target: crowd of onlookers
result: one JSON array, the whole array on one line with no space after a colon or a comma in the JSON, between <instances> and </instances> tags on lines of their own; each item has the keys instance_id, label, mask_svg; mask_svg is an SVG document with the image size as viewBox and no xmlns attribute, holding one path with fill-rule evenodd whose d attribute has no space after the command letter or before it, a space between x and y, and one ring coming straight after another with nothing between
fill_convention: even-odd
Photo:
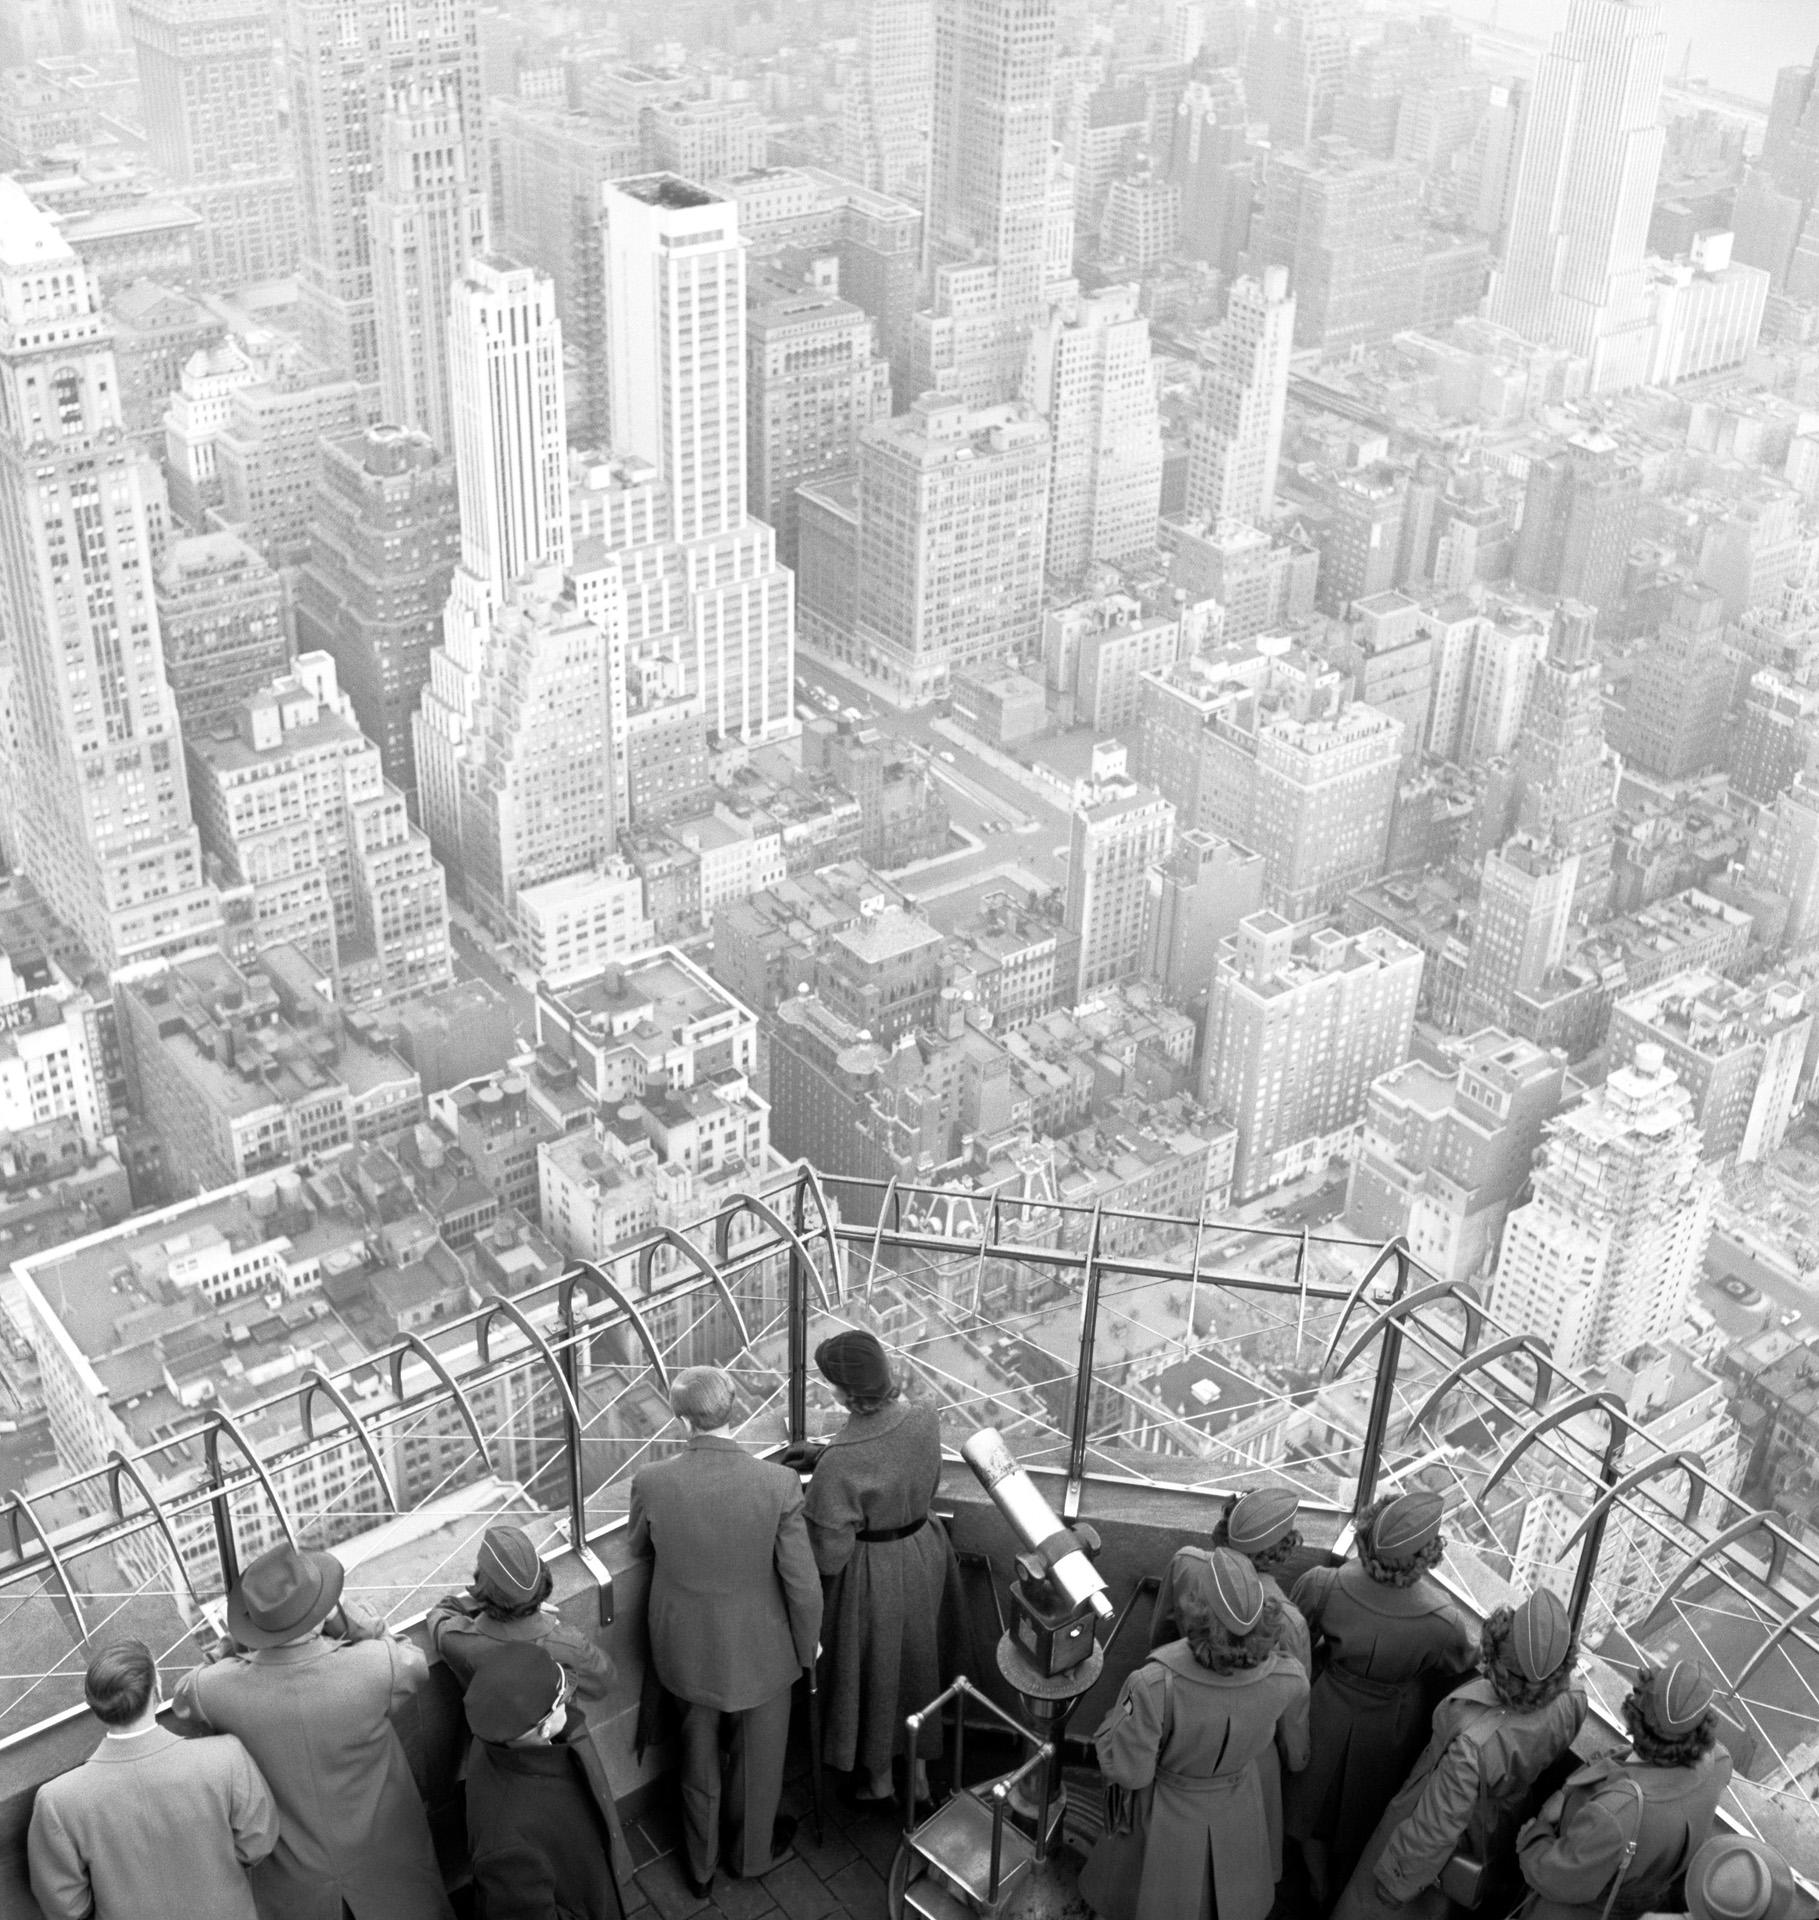
<instances>
[{"instance_id":1,"label":"crowd of onlookers","mask_svg":"<svg viewBox=\"0 0 1819 1920\"><path fill-rule=\"evenodd\" d=\"M1431 1573L1443 1552L1440 1499L1419 1490L1380 1498L1359 1518L1352 1557L1305 1571L1286 1594L1276 1575L1301 1554L1296 1495L1266 1487L1229 1502L1209 1545L1182 1546L1162 1579L1147 1653L1096 1732L1107 1822L1081 1873L1080 1892L1106 1920L1265 1920L1283 1890L1335 1919L1623 1920L1688 1911L1698 1920L1789 1920L1797 1900L1788 1866L1765 1845L1712 1833L1732 1762L1718 1739L1711 1680L1694 1661L1641 1670L1623 1708L1630 1745L1581 1765L1571 1746L1587 1713L1571 1620L1545 1588L1472 1627ZM635 1740L677 1746L684 1879L705 1896L719 1873L764 1875L792 1852L794 1825L779 1810L793 1689L808 1674L821 1755L858 1803L926 1802L934 1728L906 1751L905 1717L935 1697L963 1660L955 1560L933 1502L942 1467L935 1412L908 1399L875 1337L850 1330L822 1343L815 1358L848 1417L830 1441L767 1463L732 1440L733 1386L716 1368L678 1374L671 1405L689 1440L632 1480L629 1544L649 1565L649 1654ZM105 1736L90 1760L39 1790L28 1842L32 1889L49 1920L450 1920L450 1901L393 1715L428 1680L429 1659L345 1598L336 1557L283 1545L249 1564L227 1598L230 1652L184 1675L163 1725L157 1668L143 1644L124 1640L94 1655L85 1694ZM524 1531L502 1524L485 1532L469 1587L431 1610L427 1638L460 1687L470 1739L462 1766L468 1840L478 1920L619 1920L630 1864L601 1750L611 1661L549 1605L551 1577Z\"/></svg>"}]
</instances>

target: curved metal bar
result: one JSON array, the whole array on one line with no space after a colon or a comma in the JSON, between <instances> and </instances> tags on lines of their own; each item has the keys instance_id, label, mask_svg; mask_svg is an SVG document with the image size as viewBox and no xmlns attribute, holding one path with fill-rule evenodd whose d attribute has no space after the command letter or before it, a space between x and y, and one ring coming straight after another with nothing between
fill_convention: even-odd
<instances>
[{"instance_id":1,"label":"curved metal bar","mask_svg":"<svg viewBox=\"0 0 1819 1920\"><path fill-rule=\"evenodd\" d=\"M374 1442L341 1388L320 1370L312 1369L304 1374L299 1386L301 1420L306 1441L315 1439L314 1396L320 1391L342 1415L373 1472L387 1513L400 1513L401 1508L393 1482Z\"/></svg>"},{"instance_id":2,"label":"curved metal bar","mask_svg":"<svg viewBox=\"0 0 1819 1920\"><path fill-rule=\"evenodd\" d=\"M868 1300L876 1277L886 1215L895 1206L894 1226L901 1227L901 1201L898 1192L897 1176L893 1174L887 1184L880 1202L878 1215L873 1234L865 1285Z\"/></svg>"},{"instance_id":3,"label":"curved metal bar","mask_svg":"<svg viewBox=\"0 0 1819 1920\"><path fill-rule=\"evenodd\" d=\"M1688 1481L1688 1500L1683 1522L1689 1526L1697 1516L1703 1494L1701 1479L1705 1472L1703 1458L1695 1452L1679 1450L1657 1458L1634 1470L1602 1492L1561 1548L1560 1558L1590 1530L1618 1499L1653 1479L1670 1472L1685 1471Z\"/></svg>"},{"instance_id":4,"label":"curved metal bar","mask_svg":"<svg viewBox=\"0 0 1819 1920\"><path fill-rule=\"evenodd\" d=\"M1750 1512L1722 1529L1689 1555L1667 1583L1654 1604L1658 1607L1670 1601L1713 1555L1760 1529L1766 1528L1772 1541L1768 1577L1771 1583L1780 1576L1789 1542L1775 1522L1778 1516L1773 1509Z\"/></svg>"},{"instance_id":5,"label":"curved metal bar","mask_svg":"<svg viewBox=\"0 0 1819 1920\"><path fill-rule=\"evenodd\" d=\"M527 1338L536 1359L542 1363L561 1394L567 1414L577 1436L583 1423L578 1402L554 1350L513 1300L502 1295L488 1301L476 1325L476 1344L482 1367L491 1367L491 1332L495 1321L502 1316Z\"/></svg>"},{"instance_id":6,"label":"curved metal bar","mask_svg":"<svg viewBox=\"0 0 1819 1920\"><path fill-rule=\"evenodd\" d=\"M1353 1344L1334 1373L1334 1378L1342 1376L1358 1356L1385 1327L1398 1323L1416 1309L1447 1297L1457 1298L1465 1304L1467 1316L1466 1351L1470 1354L1482 1325L1481 1305L1476 1294L1462 1283L1441 1280L1408 1294L1378 1314Z\"/></svg>"},{"instance_id":7,"label":"curved metal bar","mask_svg":"<svg viewBox=\"0 0 1819 1920\"><path fill-rule=\"evenodd\" d=\"M472 1405L464 1389L456 1381L442 1358L419 1336L413 1333L402 1336L403 1345L392 1352L391 1359L391 1374L394 1397L401 1403L405 1400L402 1381L405 1357L410 1354L421 1360L448 1393L460 1412L464 1423L484 1466L490 1471L493 1465L491 1451Z\"/></svg>"},{"instance_id":8,"label":"curved metal bar","mask_svg":"<svg viewBox=\"0 0 1819 1920\"><path fill-rule=\"evenodd\" d=\"M87 1619L78 1596L78 1591L61 1556L24 1492L15 1492L10 1503L15 1535L18 1540L18 1522L22 1518L29 1522L43 1549L46 1558L63 1592L79 1637L85 1642L89 1636Z\"/></svg>"},{"instance_id":9,"label":"curved metal bar","mask_svg":"<svg viewBox=\"0 0 1819 1920\"><path fill-rule=\"evenodd\" d=\"M1799 1626L1819 1614L1819 1594L1815 1592L1778 1622L1759 1648L1750 1657L1729 1687L1728 1692L1735 1697L1775 1648Z\"/></svg>"},{"instance_id":10,"label":"curved metal bar","mask_svg":"<svg viewBox=\"0 0 1819 1920\"><path fill-rule=\"evenodd\" d=\"M631 1323L667 1400L670 1388L669 1371L649 1326L639 1309L610 1276L594 1263L581 1261L573 1275L564 1283L561 1306L565 1327L571 1332L579 1331L573 1320L573 1288L585 1276L598 1286L608 1301L623 1311ZM674 1241L693 1255L696 1251L670 1229ZM719 1284L723 1296L727 1293L723 1279ZM742 1319L739 1328L744 1331Z\"/></svg>"},{"instance_id":11,"label":"curved metal bar","mask_svg":"<svg viewBox=\"0 0 1819 1920\"><path fill-rule=\"evenodd\" d=\"M808 1160L799 1162L799 1175L795 1190L796 1223L798 1232L808 1231L803 1216L803 1200L805 1192L812 1196L820 1216L820 1231L827 1241L836 1294L840 1302L844 1304L848 1290L840 1245L824 1189L817 1170Z\"/></svg>"},{"instance_id":12,"label":"curved metal bar","mask_svg":"<svg viewBox=\"0 0 1819 1920\"><path fill-rule=\"evenodd\" d=\"M813 1279L824 1311L833 1312L833 1303L805 1241L772 1207L754 1195L734 1195L715 1220L715 1253L722 1261L727 1257L732 1223L741 1213L752 1212L787 1240L795 1250Z\"/></svg>"},{"instance_id":13,"label":"curved metal bar","mask_svg":"<svg viewBox=\"0 0 1819 1920\"><path fill-rule=\"evenodd\" d=\"M1523 1352L1535 1360L1537 1368L1536 1383L1531 1400L1531 1412L1540 1413L1552 1389L1555 1368L1550 1349L1534 1335L1518 1334L1501 1340L1468 1355L1449 1371L1430 1394L1410 1423L1411 1429L1422 1426L1451 1390L1468 1374L1512 1354Z\"/></svg>"},{"instance_id":14,"label":"curved metal bar","mask_svg":"<svg viewBox=\"0 0 1819 1920\"><path fill-rule=\"evenodd\" d=\"M1325 1375L1353 1310L1386 1264L1395 1260L1406 1262L1410 1256L1406 1240L1397 1235L1383 1246L1345 1300L1318 1372L1321 1377Z\"/></svg>"},{"instance_id":15,"label":"curved metal bar","mask_svg":"<svg viewBox=\"0 0 1819 1920\"><path fill-rule=\"evenodd\" d=\"M1550 1410L1527 1428L1506 1452L1487 1479L1479 1498L1483 1500L1505 1476L1522 1454L1546 1432L1581 1414L1592 1412L1604 1412L1610 1425L1613 1445L1630 1431L1631 1425L1626 1404L1614 1393L1589 1391L1580 1394Z\"/></svg>"},{"instance_id":16,"label":"curved metal bar","mask_svg":"<svg viewBox=\"0 0 1819 1920\"><path fill-rule=\"evenodd\" d=\"M287 1543L295 1550L299 1544L290 1516L262 1459L252 1447L235 1419L224 1409L216 1407L209 1409L208 1423L204 1433L205 1454L213 1477L220 1487L219 1448L220 1435L225 1432L231 1437L256 1476L278 1521ZM224 1521L228 1518L224 1489L219 1509Z\"/></svg>"},{"instance_id":17,"label":"curved metal bar","mask_svg":"<svg viewBox=\"0 0 1819 1920\"><path fill-rule=\"evenodd\" d=\"M123 1474L133 1484L159 1529L170 1551L177 1570L192 1598L200 1606L201 1598L185 1563L173 1525L166 1510L135 1460L116 1448L107 1455L107 1475L110 1501L117 1517L124 1521L126 1517L120 1494L120 1481Z\"/></svg>"}]
</instances>

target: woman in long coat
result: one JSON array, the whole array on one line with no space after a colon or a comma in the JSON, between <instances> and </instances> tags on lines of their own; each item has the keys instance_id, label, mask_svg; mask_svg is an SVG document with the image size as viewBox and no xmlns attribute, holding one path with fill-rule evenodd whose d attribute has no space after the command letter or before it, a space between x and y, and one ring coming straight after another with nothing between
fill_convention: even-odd
<instances>
[{"instance_id":1,"label":"woman in long coat","mask_svg":"<svg viewBox=\"0 0 1819 1920\"><path fill-rule=\"evenodd\" d=\"M806 1495L807 1528L826 1594L823 1633L828 1664L823 1701L823 1756L830 1766L856 1773L855 1797L863 1801L892 1798L892 1757L905 1746L904 1718L936 1696L948 1681L952 1593L957 1585L953 1550L941 1521L931 1512L941 1473L940 1428L934 1408L904 1400L881 1343L867 1331L847 1330L819 1344L815 1362L848 1412L848 1420L819 1456ZM914 1755L916 1797L926 1798L925 1759Z\"/></svg>"},{"instance_id":2,"label":"woman in long coat","mask_svg":"<svg viewBox=\"0 0 1819 1920\"><path fill-rule=\"evenodd\" d=\"M1217 1547L1185 1577L1178 1595L1186 1636L1157 1649L1131 1674L1094 1738L1101 1771L1116 1792L1108 1829L1081 1874L1080 1893L1107 1920L1266 1920L1275 1897L1275 1878L1258 1836L1266 1817L1259 1761L1277 1744L1291 1771L1307 1764L1307 1677L1297 1662L1275 1646L1281 1623L1279 1604L1267 1596L1249 1560Z\"/></svg>"},{"instance_id":3,"label":"woman in long coat","mask_svg":"<svg viewBox=\"0 0 1819 1920\"><path fill-rule=\"evenodd\" d=\"M1516 1837L1543 1774L1565 1753L1586 1715L1586 1694L1574 1681L1575 1641L1564 1607L1551 1591L1542 1588L1516 1609L1496 1608L1485 1622L1478 1676L1456 1689L1436 1709L1427 1746L1374 1832L1335 1912L1334 1920L1459 1920L1467 1910L1455 1904L1440 1886L1443 1869L1456 1851L1484 1864L1483 1892L1473 1906L1488 1915L1507 1913L1522 1888L1515 1856Z\"/></svg>"},{"instance_id":4,"label":"woman in long coat","mask_svg":"<svg viewBox=\"0 0 1819 1920\"><path fill-rule=\"evenodd\" d=\"M1718 1741L1712 1682L1697 1661L1682 1660L1663 1670L1642 1669L1622 1708L1633 1746L1627 1753L1605 1754L1574 1773L1519 1835L1517 1858L1530 1891L1522 1920L1599 1920L1631 1839L1636 1847L1610 1908L1611 1920L1633 1920L1644 1913L1681 1911L1686 1866L1710 1836L1717 1804L1733 1772L1731 1757Z\"/></svg>"},{"instance_id":5,"label":"woman in long coat","mask_svg":"<svg viewBox=\"0 0 1819 1920\"><path fill-rule=\"evenodd\" d=\"M1442 1558L1441 1499L1425 1491L1380 1497L1357 1528L1357 1557L1340 1566L1311 1568L1297 1583L1291 1597L1309 1625L1317 1671L1310 1708L1312 1759L1306 1771L1285 1788L1285 1828L1300 1844L1316 1900L1323 1903L1348 1880L1370 1834L1427 1740L1433 1708L1446 1690L1472 1667L1476 1644L1470 1626L1427 1571Z\"/></svg>"},{"instance_id":6,"label":"woman in long coat","mask_svg":"<svg viewBox=\"0 0 1819 1920\"><path fill-rule=\"evenodd\" d=\"M1288 1488L1260 1488L1229 1501L1211 1536L1212 1547L1228 1547L1252 1562L1266 1596L1278 1604L1281 1622L1278 1649L1296 1660L1312 1679L1309 1629L1303 1617L1285 1595L1274 1575L1299 1551L1302 1537L1294 1524L1299 1512L1299 1497ZM1152 1617L1150 1644L1153 1649L1181 1637L1180 1596L1190 1583L1204 1577L1200 1569L1208 1558L1207 1549L1189 1546L1178 1549L1165 1576ZM1279 1880L1282 1872L1282 1796L1280 1766L1273 1745L1259 1759L1273 1876Z\"/></svg>"}]
</instances>

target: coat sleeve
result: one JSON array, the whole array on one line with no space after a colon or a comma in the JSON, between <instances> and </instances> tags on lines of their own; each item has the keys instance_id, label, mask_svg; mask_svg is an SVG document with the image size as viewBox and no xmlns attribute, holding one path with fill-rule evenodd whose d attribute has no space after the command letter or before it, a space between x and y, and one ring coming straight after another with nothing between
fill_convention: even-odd
<instances>
[{"instance_id":1,"label":"coat sleeve","mask_svg":"<svg viewBox=\"0 0 1819 1920\"><path fill-rule=\"evenodd\" d=\"M1290 1596L1290 1602L1302 1616L1310 1634L1310 1643L1321 1638L1324 1608L1330 1595L1337 1569L1317 1566L1305 1571L1296 1582Z\"/></svg>"},{"instance_id":2,"label":"coat sleeve","mask_svg":"<svg viewBox=\"0 0 1819 1920\"><path fill-rule=\"evenodd\" d=\"M1616 1803L1599 1793L1583 1801L1567 1816L1564 1811L1564 1794L1556 1794L1522 1832L1518 1842L1518 1859L1526 1883L1544 1898L1566 1904L1592 1903L1608 1889L1630 1838L1630 1823L1618 1819Z\"/></svg>"},{"instance_id":3,"label":"coat sleeve","mask_svg":"<svg viewBox=\"0 0 1819 1920\"><path fill-rule=\"evenodd\" d=\"M209 1717L202 1703L200 1678L206 1668L198 1667L191 1669L183 1675L171 1700L171 1715L181 1733L191 1736L219 1731Z\"/></svg>"},{"instance_id":4,"label":"coat sleeve","mask_svg":"<svg viewBox=\"0 0 1819 1920\"><path fill-rule=\"evenodd\" d=\"M1093 1737L1101 1772L1108 1781L1130 1790L1140 1790L1154 1781L1161 1741L1164 1700L1161 1669L1146 1663L1129 1674L1119 1697Z\"/></svg>"},{"instance_id":5,"label":"coat sleeve","mask_svg":"<svg viewBox=\"0 0 1819 1920\"><path fill-rule=\"evenodd\" d=\"M809 1541L803 1496L797 1476L786 1473L787 1484L774 1549L774 1565L783 1591L799 1666L808 1668L814 1665L820 1641L823 1601L820 1577Z\"/></svg>"},{"instance_id":6,"label":"coat sleeve","mask_svg":"<svg viewBox=\"0 0 1819 1920\"><path fill-rule=\"evenodd\" d=\"M47 1920L88 1920L95 1910L87 1864L74 1837L69 1832L50 1797L41 1791L34 1807L28 1833L28 1867L32 1891Z\"/></svg>"},{"instance_id":7,"label":"coat sleeve","mask_svg":"<svg viewBox=\"0 0 1819 1920\"><path fill-rule=\"evenodd\" d=\"M651 1534L648 1512L642 1494L641 1475L633 1475L628 1511L627 1545L633 1558L655 1560L655 1549Z\"/></svg>"},{"instance_id":8,"label":"coat sleeve","mask_svg":"<svg viewBox=\"0 0 1819 1920\"><path fill-rule=\"evenodd\" d=\"M863 1516L855 1485L843 1468L839 1456L846 1449L830 1449L823 1454L810 1481L806 1497L806 1515L809 1540L820 1575L831 1577L841 1572L851 1558Z\"/></svg>"},{"instance_id":9,"label":"coat sleeve","mask_svg":"<svg viewBox=\"0 0 1819 1920\"><path fill-rule=\"evenodd\" d=\"M586 1632L571 1628L565 1622L549 1635L544 1643L551 1655L575 1677L578 1695L584 1700L603 1698L611 1688L616 1675L615 1663Z\"/></svg>"},{"instance_id":10,"label":"coat sleeve","mask_svg":"<svg viewBox=\"0 0 1819 1920\"><path fill-rule=\"evenodd\" d=\"M1454 1738L1433 1768L1413 1810L1392 1832L1375 1871L1380 1885L1401 1902L1435 1882L1465 1831L1480 1790L1481 1755L1471 1740Z\"/></svg>"},{"instance_id":11,"label":"coat sleeve","mask_svg":"<svg viewBox=\"0 0 1819 1920\"><path fill-rule=\"evenodd\" d=\"M1284 1649L1282 1655L1284 1668L1299 1682L1278 1720L1275 1735L1284 1768L1290 1772L1300 1772L1306 1768L1311 1757L1310 1715L1311 1687L1305 1670L1298 1659Z\"/></svg>"},{"instance_id":12,"label":"coat sleeve","mask_svg":"<svg viewBox=\"0 0 1819 1920\"><path fill-rule=\"evenodd\" d=\"M429 1676L429 1664L426 1655L411 1642L389 1637L378 1644L383 1646L389 1659L390 1693L388 1712L394 1711L423 1687Z\"/></svg>"},{"instance_id":13,"label":"coat sleeve","mask_svg":"<svg viewBox=\"0 0 1819 1920\"><path fill-rule=\"evenodd\" d=\"M262 1774L238 1739L225 1735L232 1742L233 1758L230 1779L230 1801L229 1814L236 1854L242 1865L250 1866L273 1852L279 1836L279 1821L275 1804Z\"/></svg>"},{"instance_id":14,"label":"coat sleeve","mask_svg":"<svg viewBox=\"0 0 1819 1920\"><path fill-rule=\"evenodd\" d=\"M1476 1632L1460 1610L1449 1605L1446 1611L1446 1619L1452 1635L1443 1645L1442 1662L1445 1671L1457 1674L1466 1674L1475 1666L1478 1644Z\"/></svg>"}]
</instances>

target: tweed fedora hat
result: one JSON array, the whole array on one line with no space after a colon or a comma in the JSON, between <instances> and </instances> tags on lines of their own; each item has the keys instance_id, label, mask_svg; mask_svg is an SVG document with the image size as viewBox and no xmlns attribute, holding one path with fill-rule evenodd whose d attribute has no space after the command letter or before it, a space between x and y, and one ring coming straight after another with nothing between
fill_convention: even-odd
<instances>
[{"instance_id":1,"label":"tweed fedora hat","mask_svg":"<svg viewBox=\"0 0 1819 1920\"><path fill-rule=\"evenodd\" d=\"M1773 1849L1757 1841L1737 1836L1717 1836L1707 1841L1695 1854L1686 1872L1685 1891L1692 1920L1786 1920L1794 1905L1795 1885L1789 1865Z\"/></svg>"},{"instance_id":2,"label":"tweed fedora hat","mask_svg":"<svg viewBox=\"0 0 1819 1920\"><path fill-rule=\"evenodd\" d=\"M283 1542L248 1564L228 1599L227 1618L235 1641L250 1647L271 1647L302 1637L323 1622L339 1603L346 1575L343 1565L331 1552L304 1550Z\"/></svg>"}]
</instances>

